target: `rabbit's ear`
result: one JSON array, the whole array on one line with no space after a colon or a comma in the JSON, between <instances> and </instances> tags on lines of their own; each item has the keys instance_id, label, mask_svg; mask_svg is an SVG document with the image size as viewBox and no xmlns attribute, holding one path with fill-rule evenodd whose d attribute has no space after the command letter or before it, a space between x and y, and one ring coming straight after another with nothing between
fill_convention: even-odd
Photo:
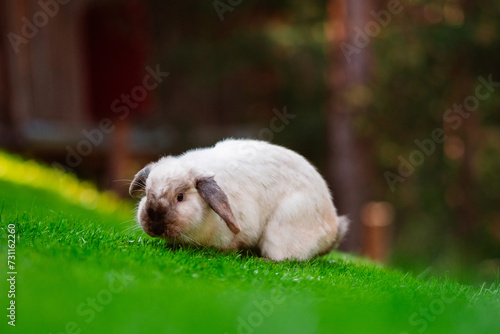
<instances>
[{"instance_id":1,"label":"rabbit's ear","mask_svg":"<svg viewBox=\"0 0 500 334\"><path fill-rule=\"evenodd\" d=\"M225 222L230 230L236 235L241 231L241 228L237 222L231 209L228 199L226 195L216 182L213 177L205 177L197 179L196 183L196 187L200 195L209 205Z\"/></svg>"},{"instance_id":2,"label":"rabbit's ear","mask_svg":"<svg viewBox=\"0 0 500 334\"><path fill-rule=\"evenodd\" d=\"M146 185L146 181L150 173L153 164L149 164L141 170L136 174L134 179L131 183L129 189L129 194L133 197L140 197L140 195L144 193L144 190Z\"/></svg>"}]
</instances>

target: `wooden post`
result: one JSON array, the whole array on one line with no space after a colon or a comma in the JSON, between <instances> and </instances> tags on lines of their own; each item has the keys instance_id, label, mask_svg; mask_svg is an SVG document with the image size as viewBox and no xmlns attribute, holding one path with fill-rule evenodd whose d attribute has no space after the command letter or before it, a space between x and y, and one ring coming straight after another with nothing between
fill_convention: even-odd
<instances>
[{"instance_id":1,"label":"wooden post","mask_svg":"<svg viewBox=\"0 0 500 334\"><path fill-rule=\"evenodd\" d=\"M367 256L373 260L383 263L386 262L388 254L390 248L392 224L394 216L394 210L391 204L384 202L368 202L363 208L361 218L363 225L363 255Z\"/></svg>"}]
</instances>

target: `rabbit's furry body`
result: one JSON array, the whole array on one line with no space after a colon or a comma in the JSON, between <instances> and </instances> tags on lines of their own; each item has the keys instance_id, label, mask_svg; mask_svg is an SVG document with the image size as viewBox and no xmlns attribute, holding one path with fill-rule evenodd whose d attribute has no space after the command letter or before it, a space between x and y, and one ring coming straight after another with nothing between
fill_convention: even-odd
<instances>
[{"instance_id":1,"label":"rabbit's furry body","mask_svg":"<svg viewBox=\"0 0 500 334\"><path fill-rule=\"evenodd\" d=\"M165 157L150 166L145 181L146 196L139 203L138 218L146 232L153 221L148 213L154 206L164 213L166 230L159 234L149 233L154 236L159 236L184 242L224 249L240 249L249 248L258 249L262 256L278 261L286 259L306 260L327 253L337 245L346 233L348 224L347 217L338 217L326 182L313 166L302 156L288 149L262 141L230 139L220 142L211 148L191 150L177 157ZM221 209L214 201L225 201L229 206ZM204 186L203 180L210 180L212 186ZM179 193L174 189L181 189L183 198L179 201ZM141 181L138 173L134 182ZM168 212L173 211L172 217L168 219ZM216 200L210 196L222 197ZM162 197L169 197L162 203Z\"/></svg>"}]
</instances>

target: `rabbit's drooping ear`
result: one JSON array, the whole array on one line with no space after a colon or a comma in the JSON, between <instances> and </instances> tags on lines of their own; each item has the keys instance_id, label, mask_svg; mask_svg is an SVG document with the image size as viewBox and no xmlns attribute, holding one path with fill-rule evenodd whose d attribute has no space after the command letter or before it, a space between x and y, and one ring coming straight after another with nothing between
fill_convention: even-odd
<instances>
[{"instance_id":1,"label":"rabbit's drooping ear","mask_svg":"<svg viewBox=\"0 0 500 334\"><path fill-rule=\"evenodd\" d=\"M230 230L236 235L241 231L241 228L237 222L231 209L228 199L226 195L218 185L213 177L205 177L196 180L196 187L200 195L209 205L225 222Z\"/></svg>"},{"instance_id":2,"label":"rabbit's drooping ear","mask_svg":"<svg viewBox=\"0 0 500 334\"><path fill-rule=\"evenodd\" d=\"M152 164L149 164L141 170L136 174L134 179L131 184L129 190L129 194L133 197L139 197L144 191L146 185L146 181L148 177L152 167Z\"/></svg>"}]
</instances>

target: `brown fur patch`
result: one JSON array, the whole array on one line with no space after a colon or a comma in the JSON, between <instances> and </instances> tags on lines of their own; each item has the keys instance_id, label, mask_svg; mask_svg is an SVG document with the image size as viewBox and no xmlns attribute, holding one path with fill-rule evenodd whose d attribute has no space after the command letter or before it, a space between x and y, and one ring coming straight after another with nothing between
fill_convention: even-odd
<instances>
[{"instance_id":1,"label":"brown fur patch","mask_svg":"<svg viewBox=\"0 0 500 334\"><path fill-rule=\"evenodd\" d=\"M241 230L241 228L237 222L230 206L229 201L226 195L222 190L217 184L213 177L199 179L196 183L196 187L200 195L219 216L224 220L228 227L234 234L238 234Z\"/></svg>"}]
</instances>

